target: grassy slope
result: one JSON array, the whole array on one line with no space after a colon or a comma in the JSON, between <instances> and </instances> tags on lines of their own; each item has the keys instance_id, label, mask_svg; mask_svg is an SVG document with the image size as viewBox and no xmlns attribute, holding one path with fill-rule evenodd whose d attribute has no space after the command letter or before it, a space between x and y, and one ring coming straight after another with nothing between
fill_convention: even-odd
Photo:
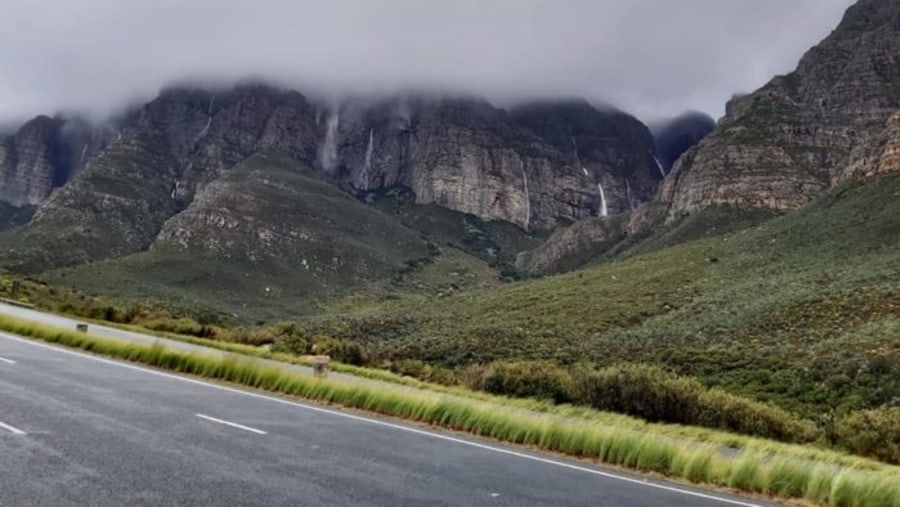
<instances>
[{"instance_id":1,"label":"grassy slope","mask_svg":"<svg viewBox=\"0 0 900 507\"><path fill-rule=\"evenodd\" d=\"M47 273L43 277L54 284L76 286L86 291L126 298L163 298L184 305L194 301L251 319L265 319L311 311L320 298L346 293L349 288L363 286L367 281L383 279L402 271L408 264L429 258L429 248L417 233L352 198L289 159L270 154L251 158L226 173L206 195L176 219L191 234L183 246L174 241L157 242L147 251L117 259ZM215 221L221 216L238 224L223 226Z\"/></svg>"},{"instance_id":2,"label":"grassy slope","mask_svg":"<svg viewBox=\"0 0 900 507\"><path fill-rule=\"evenodd\" d=\"M774 402L812 418L833 410L879 405L900 396L900 237L900 175L840 189L805 208L742 231L682 244L579 272L500 288L475 291L446 298L410 297L385 301L356 310L335 304L336 311L308 319L306 324L315 330L364 341L385 356L418 358L452 366L501 358L554 358L564 363L582 359L602 364L631 360L659 363L733 391Z\"/></svg>"},{"instance_id":3,"label":"grassy slope","mask_svg":"<svg viewBox=\"0 0 900 507\"><path fill-rule=\"evenodd\" d=\"M440 207L415 205L403 195L373 195L371 206L363 204L290 159L271 153L247 159L217 180L210 199L195 203L182 215L201 217L188 225L192 232L192 243L185 249L158 242L147 251L111 260L43 273L40 277L55 286L72 286L89 293L121 299L151 299L165 301L167 306L196 314L212 315L224 311L222 318L247 323L294 317L316 311L321 301L336 297L351 297L358 302L375 298L393 298L400 294L445 294L498 285L501 274L515 252L541 241L510 224L488 222ZM236 230L203 223L205 214L215 218L223 214L238 217L242 223ZM275 241L261 241L259 231L276 229ZM290 234L276 234L282 225L292 230ZM206 247L226 244L224 250Z\"/></svg>"}]
</instances>

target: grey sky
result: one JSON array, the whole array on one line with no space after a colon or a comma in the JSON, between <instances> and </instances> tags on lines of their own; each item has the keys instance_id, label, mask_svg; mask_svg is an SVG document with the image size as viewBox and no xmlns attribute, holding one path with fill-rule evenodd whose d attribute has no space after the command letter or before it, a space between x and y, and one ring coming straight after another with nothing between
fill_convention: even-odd
<instances>
[{"instance_id":1,"label":"grey sky","mask_svg":"<svg viewBox=\"0 0 900 507\"><path fill-rule=\"evenodd\" d=\"M648 120L695 108L719 117L730 94L754 90L774 75L791 70L805 50L831 32L851 0L230 0L5 0L0 27L0 122L67 108L106 114L131 100L146 100L171 81L196 78L233 80L249 77L270 78L302 89L312 87L337 92L389 91L398 87L436 87L480 93L498 101L529 96L577 95L599 102L608 102Z\"/></svg>"}]
</instances>

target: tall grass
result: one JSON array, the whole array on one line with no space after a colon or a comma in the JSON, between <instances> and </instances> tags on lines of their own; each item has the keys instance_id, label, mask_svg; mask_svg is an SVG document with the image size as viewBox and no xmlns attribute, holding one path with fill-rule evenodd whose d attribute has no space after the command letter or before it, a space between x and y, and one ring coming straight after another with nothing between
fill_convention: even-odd
<instances>
[{"instance_id":1,"label":"tall grass","mask_svg":"<svg viewBox=\"0 0 900 507\"><path fill-rule=\"evenodd\" d=\"M800 457L743 453L725 455L720 447L711 445L687 445L649 431L603 426L473 399L456 398L432 392L399 391L371 385L317 379L231 357L213 357L170 350L160 344L146 345L104 340L82 333L51 328L6 317L0 317L0 328L14 333L95 353L183 373L221 380L273 392L360 409L541 449L604 462L708 485L730 487L749 492L763 492L784 498L804 499L827 506L900 507L900 471L886 465L873 470L853 469L829 463L822 464Z\"/></svg>"}]
</instances>

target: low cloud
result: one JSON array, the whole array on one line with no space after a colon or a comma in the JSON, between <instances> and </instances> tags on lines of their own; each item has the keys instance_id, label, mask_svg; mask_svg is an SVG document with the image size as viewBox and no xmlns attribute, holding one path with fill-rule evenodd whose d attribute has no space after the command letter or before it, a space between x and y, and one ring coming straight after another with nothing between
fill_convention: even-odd
<instances>
[{"instance_id":1,"label":"low cloud","mask_svg":"<svg viewBox=\"0 0 900 507\"><path fill-rule=\"evenodd\" d=\"M41 113L71 110L105 116L130 101L150 99L161 87L183 79L230 81L253 77L299 88L334 94L421 88L473 92L501 102L540 96L574 95L620 107L650 121L694 108L718 117L731 93L751 91L776 74L790 71L803 53L836 26L851 0L520 0L190 0L7 0L0 26L0 124Z\"/></svg>"}]
</instances>

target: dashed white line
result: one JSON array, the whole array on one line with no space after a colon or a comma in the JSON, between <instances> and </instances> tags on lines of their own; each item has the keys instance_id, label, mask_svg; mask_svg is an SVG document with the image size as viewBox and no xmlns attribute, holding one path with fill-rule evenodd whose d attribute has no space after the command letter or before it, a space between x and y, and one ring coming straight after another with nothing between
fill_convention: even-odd
<instances>
[{"instance_id":1,"label":"dashed white line","mask_svg":"<svg viewBox=\"0 0 900 507\"><path fill-rule=\"evenodd\" d=\"M28 434L24 431L8 424L1 422L0 423L0 428L4 429L14 434L15 435L25 435Z\"/></svg>"},{"instance_id":2,"label":"dashed white line","mask_svg":"<svg viewBox=\"0 0 900 507\"><path fill-rule=\"evenodd\" d=\"M262 435L266 435L268 432L228 421L212 417L202 414L194 414L199 418L213 422L236 428L257 434Z\"/></svg>"},{"instance_id":3,"label":"dashed white line","mask_svg":"<svg viewBox=\"0 0 900 507\"><path fill-rule=\"evenodd\" d=\"M8 364L13 365L17 364L17 362L13 360L1 357L0 358L0 362Z\"/></svg>"},{"instance_id":4,"label":"dashed white line","mask_svg":"<svg viewBox=\"0 0 900 507\"><path fill-rule=\"evenodd\" d=\"M744 507L761 507L760 505L744 501L658 483L644 479L634 478L525 453L410 427L379 420L292 401L276 397L207 382L95 356L11 335L0 333L0 337L78 357L193 384L308 410L390 428L401 431L455 443L545 464L577 471L637 485Z\"/></svg>"}]
</instances>

